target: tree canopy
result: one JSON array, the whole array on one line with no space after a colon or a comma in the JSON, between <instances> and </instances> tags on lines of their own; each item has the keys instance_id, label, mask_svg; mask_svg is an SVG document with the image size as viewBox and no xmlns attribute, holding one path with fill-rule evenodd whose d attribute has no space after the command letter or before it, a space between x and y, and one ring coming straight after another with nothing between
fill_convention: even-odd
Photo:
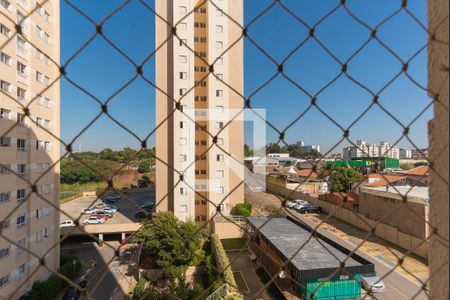
<instances>
[{"instance_id":1,"label":"tree canopy","mask_svg":"<svg viewBox=\"0 0 450 300\"><path fill-rule=\"evenodd\" d=\"M336 168L328 167L321 171L320 177L324 179L328 178L331 187L331 191L336 192L348 192L351 188L351 184L353 183L362 181L364 177L360 173L355 170L351 168L346 168L342 167Z\"/></svg>"}]
</instances>

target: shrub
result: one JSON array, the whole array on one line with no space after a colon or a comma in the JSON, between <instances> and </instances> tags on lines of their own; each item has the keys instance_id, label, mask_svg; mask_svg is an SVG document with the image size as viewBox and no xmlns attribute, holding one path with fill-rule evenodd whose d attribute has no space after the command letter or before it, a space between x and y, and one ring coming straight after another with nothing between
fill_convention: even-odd
<instances>
[{"instance_id":1,"label":"shrub","mask_svg":"<svg viewBox=\"0 0 450 300\"><path fill-rule=\"evenodd\" d=\"M285 213L282 208L281 211L277 206L273 205L266 205L265 207L264 205L264 210L270 215L268 216L275 217L283 217L287 215Z\"/></svg>"},{"instance_id":2,"label":"shrub","mask_svg":"<svg viewBox=\"0 0 450 300\"><path fill-rule=\"evenodd\" d=\"M141 174L150 172L152 168L153 164L150 160L146 160L141 162L140 163L138 167L138 172L141 173Z\"/></svg>"},{"instance_id":3,"label":"shrub","mask_svg":"<svg viewBox=\"0 0 450 300\"><path fill-rule=\"evenodd\" d=\"M239 215L246 217L247 217L251 216L252 208L252 204L250 203L239 203L241 204L237 204L235 208L236 214Z\"/></svg>"},{"instance_id":4,"label":"shrub","mask_svg":"<svg viewBox=\"0 0 450 300\"><path fill-rule=\"evenodd\" d=\"M233 272L232 271L230 262L223 247L222 243L218 235L214 233L211 237L213 246L215 249L218 257L217 258L222 268L227 268L223 270L222 270L224 274L224 281L229 284L229 287L230 291L236 291L236 283Z\"/></svg>"}]
</instances>

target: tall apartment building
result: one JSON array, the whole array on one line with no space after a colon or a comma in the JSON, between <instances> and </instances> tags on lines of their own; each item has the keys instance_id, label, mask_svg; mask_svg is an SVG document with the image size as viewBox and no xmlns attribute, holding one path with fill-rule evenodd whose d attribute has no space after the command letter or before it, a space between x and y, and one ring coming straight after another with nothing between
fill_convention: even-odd
<instances>
[{"instance_id":1,"label":"tall apartment building","mask_svg":"<svg viewBox=\"0 0 450 300\"><path fill-rule=\"evenodd\" d=\"M32 286L34 281L45 279L52 273L40 266L39 258L44 258L46 266L51 270L57 270L59 266L59 212L48 203L59 206L59 165L52 166L59 158L59 144L46 130L59 137L60 100L59 83L51 84L58 78L60 57L59 0L46 1L26 0L0 0L0 174L0 299L17 299ZM24 106L29 105L29 118L25 116ZM21 26L22 34L16 34L17 25ZM47 202L39 198L37 193L49 201ZM35 183L35 193L32 187L29 183Z\"/></svg>"},{"instance_id":2,"label":"tall apartment building","mask_svg":"<svg viewBox=\"0 0 450 300\"><path fill-rule=\"evenodd\" d=\"M243 122L237 119L225 127L237 110L242 109L244 102L240 95L243 95L243 49L242 30L235 22L243 25L243 0L222 0L214 1L218 8L208 1L194 0L156 0L156 13L164 19L156 18L156 46L163 45L156 54L156 83L158 87L156 99L156 124L161 124L156 133L156 154L161 161L157 162L156 200L160 211L172 211L181 219L191 219L201 223L209 220L217 211L217 205L224 215L229 215L236 204L243 202L243 174L244 170L243 163L244 135ZM171 37L175 26L177 37ZM212 74L207 76L211 70L217 77ZM211 133L212 138L204 129ZM220 150L218 146L222 147L225 151ZM226 51L233 44L232 48Z\"/></svg>"},{"instance_id":3,"label":"tall apartment building","mask_svg":"<svg viewBox=\"0 0 450 300\"><path fill-rule=\"evenodd\" d=\"M356 146L347 147L343 149L343 159L349 159L365 157L387 157L396 159L400 159L400 149L398 146L394 146L390 145L387 141L383 141L378 144L369 144L364 140L357 140Z\"/></svg>"}]
</instances>

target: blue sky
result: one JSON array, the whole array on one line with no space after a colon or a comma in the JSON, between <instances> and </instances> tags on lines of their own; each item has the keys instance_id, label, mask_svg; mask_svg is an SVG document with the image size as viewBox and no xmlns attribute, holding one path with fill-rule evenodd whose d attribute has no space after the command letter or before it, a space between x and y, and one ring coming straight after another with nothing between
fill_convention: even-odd
<instances>
[{"instance_id":1,"label":"blue sky","mask_svg":"<svg viewBox=\"0 0 450 300\"><path fill-rule=\"evenodd\" d=\"M135 68L99 36L77 56L67 67L68 77L104 102L135 75ZM121 10L104 25L104 33L109 39L139 64L154 50L154 15L136 0ZM308 36L308 30L288 14L277 4L265 15L249 27L249 35L279 63ZM142 79L138 79L110 101L109 110L112 115L140 137L144 137L155 128L155 90ZM314 41L310 40L285 63L285 74L313 95L339 74L342 67ZM252 107L267 109L267 119L281 131L308 107L311 99L280 75L273 82L252 97ZM372 95L345 77L341 77L318 96L317 104L337 122L346 128L371 104ZM341 7L317 27L316 36L339 60L345 61L370 37L370 32L350 17ZM377 92L401 70L400 62L376 41L372 41L348 65L349 74L373 92ZM69 141L97 115L100 109L99 104L63 79L61 86L61 132L64 141ZM404 10L379 28L377 36L404 60L408 59L426 44L427 38L426 33ZM396 81L380 94L380 103L404 124L411 122L431 101L425 93L403 74ZM307 144L320 144L326 151L342 138L342 131L314 107L287 131L286 140L289 144L303 139ZM95 27L62 0L61 5L61 60L64 64L95 32ZM138 141L108 118L103 116L82 135L82 150L99 150L106 147L120 149L126 146L139 147ZM394 142L401 137L403 129L390 117L378 107L374 107L350 129L351 139L365 138L370 142L378 142L385 139ZM250 42L245 40L245 97L250 96L277 72L276 66ZM352 13L372 27L376 25L399 8L401 1L387 0L347 0L348 6ZM313 25L324 15L335 7L339 1L325 0L284 0L283 3L308 24ZM72 2L94 20L99 22L124 1L78 0ZM427 122L433 117L431 107L411 127L410 138L420 147L427 147ZM422 51L410 64L409 73L421 85L426 86L426 51ZM247 24L273 1L267 0L245 0L245 19ZM409 1L409 9L421 22L426 23L426 0ZM144 71L149 80L154 80L154 58L145 64ZM267 141L277 141L278 134L268 127ZM399 145L408 148L413 146L404 139ZM331 152L339 153L346 142ZM251 134L247 133L247 142L251 144ZM74 144L78 150L79 140Z\"/></svg>"}]
</instances>

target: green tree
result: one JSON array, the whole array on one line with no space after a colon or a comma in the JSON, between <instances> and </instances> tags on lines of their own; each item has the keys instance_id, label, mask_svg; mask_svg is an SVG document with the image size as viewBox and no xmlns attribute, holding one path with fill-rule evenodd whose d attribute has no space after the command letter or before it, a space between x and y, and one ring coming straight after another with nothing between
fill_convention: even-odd
<instances>
[{"instance_id":1,"label":"green tree","mask_svg":"<svg viewBox=\"0 0 450 300\"><path fill-rule=\"evenodd\" d=\"M273 143L266 145L266 153L280 153L284 152L284 148L278 145L278 144Z\"/></svg>"},{"instance_id":2,"label":"green tree","mask_svg":"<svg viewBox=\"0 0 450 300\"><path fill-rule=\"evenodd\" d=\"M149 160L145 160L140 162L138 168L138 172L142 174L150 172L153 166L153 162Z\"/></svg>"},{"instance_id":3,"label":"green tree","mask_svg":"<svg viewBox=\"0 0 450 300\"><path fill-rule=\"evenodd\" d=\"M154 161L155 159L155 151L152 149L143 149L137 153L137 159L142 160L149 160Z\"/></svg>"},{"instance_id":4,"label":"green tree","mask_svg":"<svg viewBox=\"0 0 450 300\"><path fill-rule=\"evenodd\" d=\"M136 159L137 153L137 151L129 147L127 147L120 151L122 158L122 162L129 162L135 159Z\"/></svg>"},{"instance_id":5,"label":"green tree","mask_svg":"<svg viewBox=\"0 0 450 300\"><path fill-rule=\"evenodd\" d=\"M319 177L324 178L328 178L331 187L331 191L336 192L348 192L351 188L351 184L353 183L362 181L364 177L358 172L353 169L340 167L341 168L336 168L328 170L323 170Z\"/></svg>"},{"instance_id":6,"label":"green tree","mask_svg":"<svg viewBox=\"0 0 450 300\"><path fill-rule=\"evenodd\" d=\"M254 151L255 150L251 149L250 148L246 143L244 146L244 156L246 157L250 157L254 156Z\"/></svg>"},{"instance_id":7,"label":"green tree","mask_svg":"<svg viewBox=\"0 0 450 300\"><path fill-rule=\"evenodd\" d=\"M304 158L305 156L305 152L304 152L302 147L296 144L292 144L287 147L287 151L288 151L291 157L300 158Z\"/></svg>"},{"instance_id":8,"label":"green tree","mask_svg":"<svg viewBox=\"0 0 450 300\"><path fill-rule=\"evenodd\" d=\"M165 270L166 274L169 278L182 278L185 272L189 266L194 265L198 263L198 257L192 253L202 256L201 242L204 237L204 231L196 232L200 229L197 224L191 221L183 222L179 220L170 212L163 212L153 214L151 222L145 223L143 228L137 233L134 239L137 243L145 240L144 248L155 256L155 264L160 268Z\"/></svg>"},{"instance_id":9,"label":"green tree","mask_svg":"<svg viewBox=\"0 0 450 300\"><path fill-rule=\"evenodd\" d=\"M102 160L119 161L123 160L122 159L121 155L117 152L109 148L106 148L99 153L99 158Z\"/></svg>"},{"instance_id":10,"label":"green tree","mask_svg":"<svg viewBox=\"0 0 450 300\"><path fill-rule=\"evenodd\" d=\"M247 217L251 216L252 210L252 204L250 203L239 203L241 204L237 204L235 208L235 211L237 215Z\"/></svg>"}]
</instances>

